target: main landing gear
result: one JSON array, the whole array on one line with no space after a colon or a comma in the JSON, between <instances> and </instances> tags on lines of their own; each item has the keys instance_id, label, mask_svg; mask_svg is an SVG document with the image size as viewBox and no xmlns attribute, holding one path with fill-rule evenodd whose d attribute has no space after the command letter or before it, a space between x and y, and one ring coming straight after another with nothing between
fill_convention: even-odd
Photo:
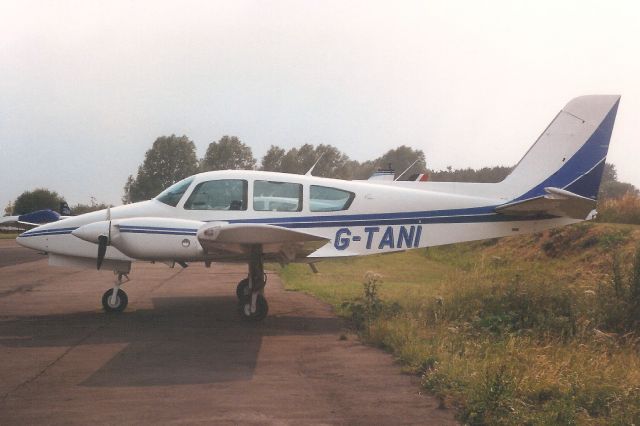
<instances>
[{"instance_id":1,"label":"main landing gear","mask_svg":"<svg viewBox=\"0 0 640 426\"><path fill-rule=\"evenodd\" d=\"M116 313L124 311L128 303L128 298L125 292L120 289L120 286L129 280L128 275L117 271L117 278L112 289L107 290L102 297L102 303L104 311L108 313Z\"/></svg>"},{"instance_id":2,"label":"main landing gear","mask_svg":"<svg viewBox=\"0 0 640 426\"><path fill-rule=\"evenodd\" d=\"M267 279L266 273L264 271L262 245L253 245L251 248L248 277L239 282L236 291L237 296L239 300L238 305L238 313L242 319L252 321L260 321L264 319L268 312L268 304L264 296L264 289Z\"/></svg>"}]
</instances>

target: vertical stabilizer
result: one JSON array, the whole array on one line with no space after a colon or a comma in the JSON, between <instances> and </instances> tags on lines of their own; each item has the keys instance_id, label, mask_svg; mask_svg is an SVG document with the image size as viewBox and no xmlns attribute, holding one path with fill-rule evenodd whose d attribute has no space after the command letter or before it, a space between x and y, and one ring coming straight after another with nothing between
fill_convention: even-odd
<instances>
[{"instance_id":1,"label":"vertical stabilizer","mask_svg":"<svg viewBox=\"0 0 640 426\"><path fill-rule=\"evenodd\" d=\"M572 100L563 108L505 180L499 186L514 201L529 199L544 195L547 187L560 188L581 196L596 200L598 192L620 97L616 95L594 95L578 97Z\"/></svg>"}]
</instances>

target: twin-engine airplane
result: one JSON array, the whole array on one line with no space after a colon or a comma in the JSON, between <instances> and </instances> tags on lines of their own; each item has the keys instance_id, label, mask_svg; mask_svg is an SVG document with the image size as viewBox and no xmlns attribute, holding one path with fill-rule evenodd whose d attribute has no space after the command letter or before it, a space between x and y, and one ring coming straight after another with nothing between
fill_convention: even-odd
<instances>
[{"instance_id":1,"label":"twin-engine airplane","mask_svg":"<svg viewBox=\"0 0 640 426\"><path fill-rule=\"evenodd\" d=\"M265 280L263 261L312 263L322 259L386 253L459 242L534 232L590 219L594 216L597 196L620 96L581 96L568 103L545 130L508 177L500 183L454 183L380 180L352 181L260 171L216 171L197 174L176 183L151 200L72 217L38 227L23 233L16 239L20 245L48 253L50 265L90 268L109 269L117 274L116 284L103 295L102 302L106 312L123 311L127 304L127 296L120 288L134 261L159 261L186 266L186 262L248 261L248 276L238 284L239 312L244 319L261 320L267 315L268 307L264 294Z\"/></svg>"}]
</instances>

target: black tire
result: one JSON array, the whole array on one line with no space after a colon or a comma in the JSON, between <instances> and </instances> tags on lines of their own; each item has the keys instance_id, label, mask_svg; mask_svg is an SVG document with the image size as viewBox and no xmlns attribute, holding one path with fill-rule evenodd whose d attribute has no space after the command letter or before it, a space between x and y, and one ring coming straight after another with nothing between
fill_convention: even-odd
<instances>
[{"instance_id":1,"label":"black tire","mask_svg":"<svg viewBox=\"0 0 640 426\"><path fill-rule=\"evenodd\" d=\"M114 289L110 289L105 292L102 298L102 303L104 311L108 313L115 313L124 311L127 306L128 302L128 298L126 294L123 290L119 289L116 298L116 305L110 305L110 299Z\"/></svg>"},{"instance_id":2,"label":"black tire","mask_svg":"<svg viewBox=\"0 0 640 426\"><path fill-rule=\"evenodd\" d=\"M244 300L250 296L249 281L247 277L239 282L236 289L236 293L238 300Z\"/></svg>"},{"instance_id":3,"label":"black tire","mask_svg":"<svg viewBox=\"0 0 640 426\"><path fill-rule=\"evenodd\" d=\"M260 294L258 294L256 302L256 312L252 314L250 311L251 299L243 300L239 301L238 306L238 312L240 316L243 320L250 321L261 321L267 316L268 312L268 304L265 298Z\"/></svg>"}]
</instances>

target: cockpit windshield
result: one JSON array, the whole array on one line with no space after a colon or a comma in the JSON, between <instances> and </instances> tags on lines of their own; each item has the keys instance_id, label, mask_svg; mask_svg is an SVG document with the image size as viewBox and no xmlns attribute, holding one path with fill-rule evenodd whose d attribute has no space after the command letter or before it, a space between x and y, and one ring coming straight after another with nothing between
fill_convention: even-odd
<instances>
[{"instance_id":1,"label":"cockpit windshield","mask_svg":"<svg viewBox=\"0 0 640 426\"><path fill-rule=\"evenodd\" d=\"M176 183L168 188L158 195L155 199L171 206L176 207L178 203L192 182L195 177L190 177Z\"/></svg>"}]
</instances>

